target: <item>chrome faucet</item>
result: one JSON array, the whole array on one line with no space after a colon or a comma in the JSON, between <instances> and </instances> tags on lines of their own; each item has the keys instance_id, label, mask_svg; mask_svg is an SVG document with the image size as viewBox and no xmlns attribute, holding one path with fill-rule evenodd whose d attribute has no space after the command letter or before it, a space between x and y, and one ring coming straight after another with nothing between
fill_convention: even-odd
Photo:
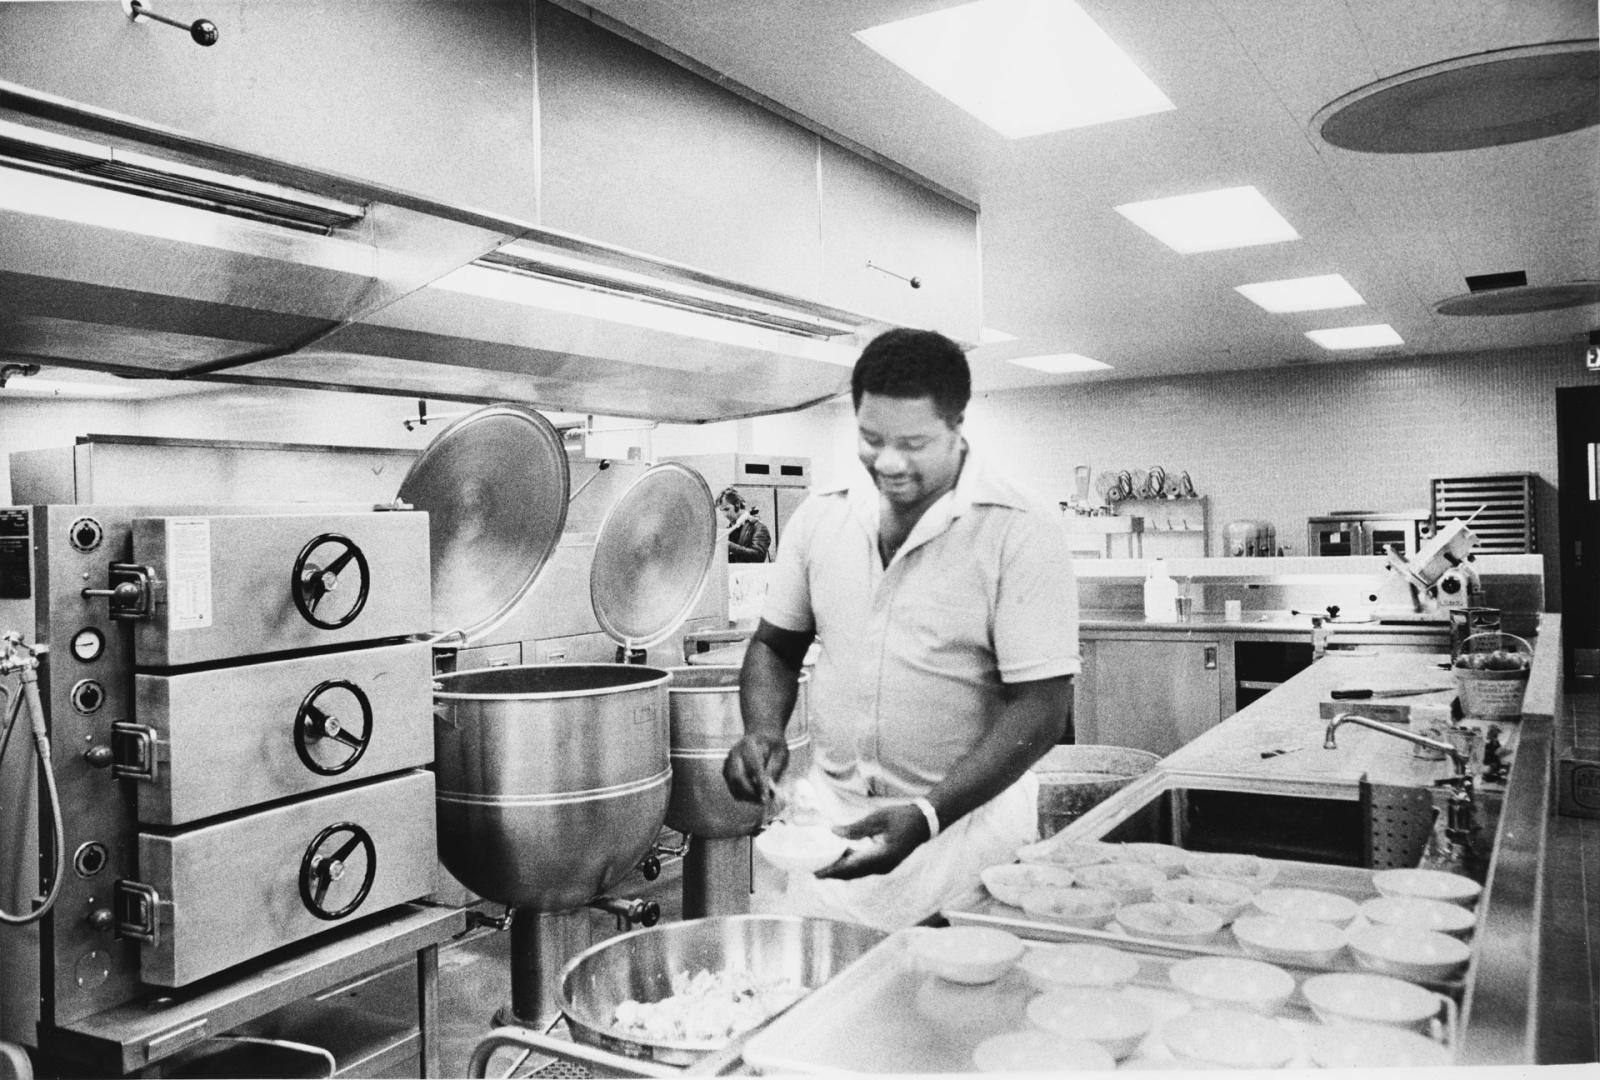
<instances>
[{"instance_id":1,"label":"chrome faucet","mask_svg":"<svg viewBox=\"0 0 1600 1080\"><path fill-rule=\"evenodd\" d=\"M1433 786L1452 789L1446 811L1446 838L1458 848L1456 858L1461 858L1461 851L1477 828L1474 822L1474 789L1467 756L1450 743L1425 737L1354 713L1337 714L1328 724L1325 732L1324 749L1337 749L1335 732L1343 724L1352 723L1445 753L1454 765L1455 775L1434 781Z\"/></svg>"}]
</instances>

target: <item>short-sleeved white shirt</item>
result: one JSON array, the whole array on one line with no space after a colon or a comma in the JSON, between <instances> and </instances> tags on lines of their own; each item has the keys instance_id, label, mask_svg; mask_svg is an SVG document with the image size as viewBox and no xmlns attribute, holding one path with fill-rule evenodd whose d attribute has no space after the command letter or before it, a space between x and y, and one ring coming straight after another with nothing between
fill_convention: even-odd
<instances>
[{"instance_id":1,"label":"short-sleeved white shirt","mask_svg":"<svg viewBox=\"0 0 1600 1080\"><path fill-rule=\"evenodd\" d=\"M1060 516L1000 475L970 446L957 484L926 511L886 569L878 553L879 494L866 474L850 486L816 492L801 505L785 527L762 614L780 629L816 631L819 653L810 688L813 753L822 770L845 790L864 796L916 797L925 794L979 740L1003 707L1002 686L1080 672L1077 600L1070 550Z\"/></svg>"}]
</instances>

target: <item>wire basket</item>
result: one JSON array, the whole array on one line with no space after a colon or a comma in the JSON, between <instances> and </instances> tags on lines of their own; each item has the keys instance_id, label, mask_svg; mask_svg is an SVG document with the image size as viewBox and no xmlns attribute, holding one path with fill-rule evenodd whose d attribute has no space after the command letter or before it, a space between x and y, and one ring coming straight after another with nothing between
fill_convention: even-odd
<instances>
[{"instance_id":1,"label":"wire basket","mask_svg":"<svg viewBox=\"0 0 1600 1080\"><path fill-rule=\"evenodd\" d=\"M1464 639L1451 665L1464 716L1489 719L1520 718L1534 652L1527 641L1515 635L1494 631L1476 634Z\"/></svg>"}]
</instances>

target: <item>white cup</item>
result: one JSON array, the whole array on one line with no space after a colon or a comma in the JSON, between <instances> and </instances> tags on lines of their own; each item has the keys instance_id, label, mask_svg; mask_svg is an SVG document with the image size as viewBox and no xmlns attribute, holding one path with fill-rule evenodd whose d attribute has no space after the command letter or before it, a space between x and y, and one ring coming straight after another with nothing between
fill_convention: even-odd
<instances>
[{"instance_id":1,"label":"white cup","mask_svg":"<svg viewBox=\"0 0 1600 1080\"><path fill-rule=\"evenodd\" d=\"M1224 617L1226 621L1240 621L1242 618L1242 601L1238 600L1224 600Z\"/></svg>"}]
</instances>

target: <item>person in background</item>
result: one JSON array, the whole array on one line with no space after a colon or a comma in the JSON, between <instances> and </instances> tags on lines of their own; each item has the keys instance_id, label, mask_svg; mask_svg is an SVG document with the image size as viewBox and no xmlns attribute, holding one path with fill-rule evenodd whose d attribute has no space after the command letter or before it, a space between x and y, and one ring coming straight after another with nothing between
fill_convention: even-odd
<instances>
[{"instance_id":1,"label":"person in background","mask_svg":"<svg viewBox=\"0 0 1600 1080\"><path fill-rule=\"evenodd\" d=\"M769 529L758 519L756 511L748 506L736 488L728 487L718 496L717 505L730 529L728 543L728 557L730 562L764 562L768 560L771 542Z\"/></svg>"},{"instance_id":2,"label":"person in background","mask_svg":"<svg viewBox=\"0 0 1600 1080\"><path fill-rule=\"evenodd\" d=\"M962 436L971 374L959 345L934 331L895 329L869 342L853 370L852 394L863 475L847 486L818 490L799 507L787 526L758 626L745 653L740 682L744 734L724 760L724 778L734 798L767 802L789 764L783 733L796 700L802 661L815 640L819 651L809 690L813 764L791 796L853 843L845 855L815 875L790 874L782 907L794 913L848 919L888 930L926 920L943 907L978 900L980 870L1013 859L1016 849L1037 839L1037 781L1028 769L1052 747L1071 737L1072 678L1080 669L1076 588L1067 538L1055 508L1035 500L1003 475Z\"/></svg>"}]
</instances>

